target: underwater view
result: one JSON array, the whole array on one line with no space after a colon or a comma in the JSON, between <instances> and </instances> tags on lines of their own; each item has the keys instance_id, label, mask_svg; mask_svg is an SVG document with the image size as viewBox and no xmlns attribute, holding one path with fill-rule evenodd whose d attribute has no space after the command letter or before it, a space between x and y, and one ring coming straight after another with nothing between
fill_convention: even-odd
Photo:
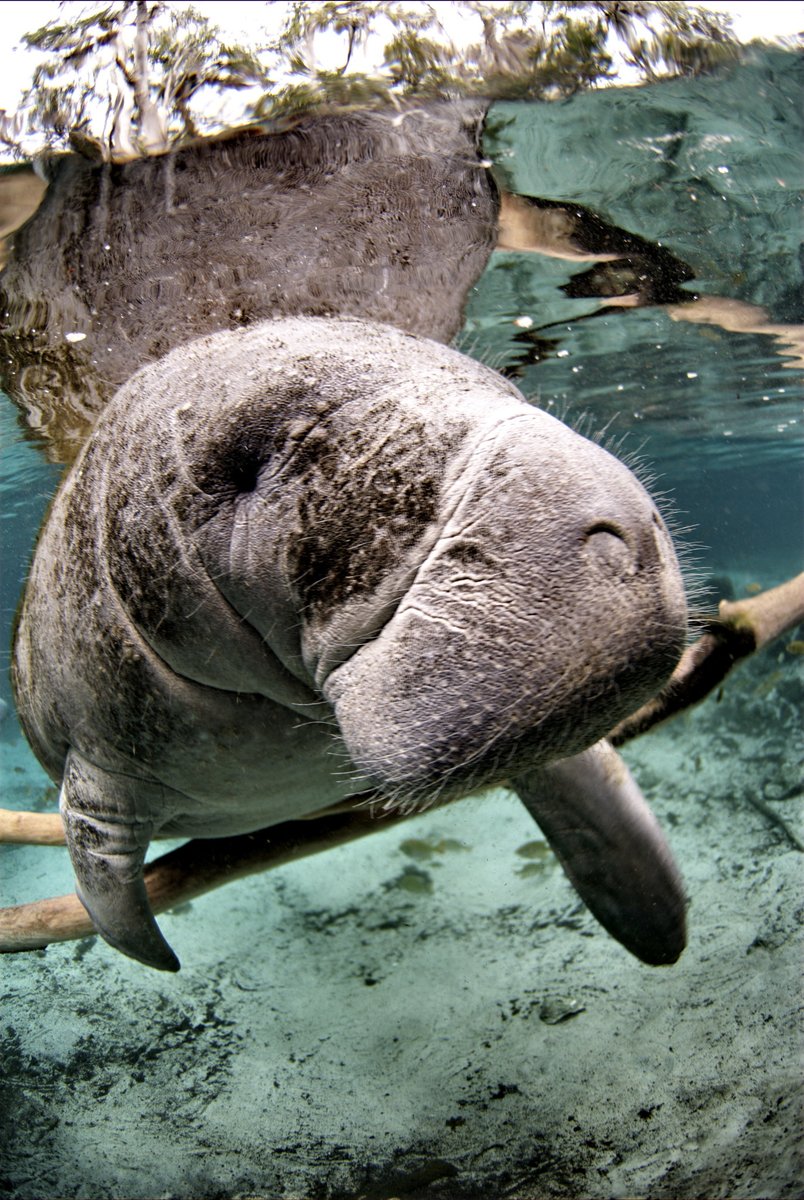
<instances>
[{"instance_id":1,"label":"underwater view","mask_svg":"<svg viewBox=\"0 0 804 1200\"><path fill-rule=\"evenodd\" d=\"M69 841L9 837L1 853L0 1193L17 1198L536 1199L542 1197L760 1198L801 1196L802 726L804 635L794 603L773 637L669 719L613 737L636 783L636 816L618 824L568 788L569 817L555 817L553 764L577 758L649 702L719 611L789 583L803 570L804 297L800 202L804 171L802 56L770 48L698 76L579 93L557 100L427 100L409 117L355 108L111 165L73 151L50 173L44 201L11 241L2 288L0 761L3 810L48 816L62 808ZM657 501L650 546L662 599L631 603L620 526L600 516L594 587L549 544L580 495L635 508L645 493L600 447L624 461ZM502 616L494 627L495 656L474 671L493 619L479 616L467 667L457 640L436 641L461 615L432 601L469 579L473 613L494 605L507 612L544 586L552 613L527 628L527 657ZM252 463L269 418L249 424L253 378L300 406L270 469ZM207 502L221 485L218 461L267 506L225 526ZM157 668L98 622L107 588L156 653ZM265 648L278 627L266 694L283 716L265 743L253 733ZM175 852L174 870L153 920L141 875L146 861ZM385 492L359 474L379 443L391 463ZM304 583L301 617L276 581L289 560ZM82 910L26 907L75 892L77 881L100 938ZM533 497L533 522L505 504L518 479ZM199 686L209 729L184 718L185 695ZM130 800L138 755L173 756L162 776L147 765ZM405 241L423 195L440 220ZM685 632L675 564L664 522L675 544L691 616ZM348 464L315 457L319 427ZM218 717L210 692L236 696L237 714ZM49 512L25 606L19 609L40 526ZM375 663L414 592L392 654ZM178 499L162 523L152 488ZM460 575L441 555L445 520ZM281 554L258 543L290 527ZM291 526L290 499L317 532ZM271 825L250 866L249 835ZM195 591L211 560L214 597ZM117 782L102 801L92 772ZM292 798L260 807L271 786ZM480 456L494 489L474 482ZM242 808L220 814L220 791ZM120 829L145 829L136 849ZM168 463L181 424L182 459Z\"/></svg>"}]
</instances>

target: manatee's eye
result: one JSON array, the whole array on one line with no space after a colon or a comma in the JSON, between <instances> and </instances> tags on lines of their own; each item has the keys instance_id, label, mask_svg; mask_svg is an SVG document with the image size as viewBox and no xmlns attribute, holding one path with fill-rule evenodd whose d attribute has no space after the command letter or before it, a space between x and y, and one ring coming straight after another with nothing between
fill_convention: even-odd
<instances>
[{"instance_id":1,"label":"manatee's eye","mask_svg":"<svg viewBox=\"0 0 804 1200\"><path fill-rule=\"evenodd\" d=\"M636 570L636 561L625 532L610 522L600 522L589 528L585 537L585 550L593 563L608 574L621 577L633 575Z\"/></svg>"},{"instance_id":2,"label":"manatee's eye","mask_svg":"<svg viewBox=\"0 0 804 1200\"><path fill-rule=\"evenodd\" d=\"M254 455L245 454L236 458L230 465L230 476L232 484L238 493L251 493L256 489L259 477L260 468L262 464L260 459Z\"/></svg>"},{"instance_id":3,"label":"manatee's eye","mask_svg":"<svg viewBox=\"0 0 804 1200\"><path fill-rule=\"evenodd\" d=\"M261 470L266 459L260 448L235 443L218 447L199 468L196 472L196 482L203 491L222 500L234 500L238 497L253 493L257 487Z\"/></svg>"}]
</instances>

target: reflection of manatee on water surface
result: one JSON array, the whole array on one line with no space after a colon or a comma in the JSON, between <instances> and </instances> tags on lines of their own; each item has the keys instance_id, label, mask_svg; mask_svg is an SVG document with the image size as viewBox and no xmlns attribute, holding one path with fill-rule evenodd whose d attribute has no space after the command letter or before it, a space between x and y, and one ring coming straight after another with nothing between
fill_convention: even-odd
<instances>
[{"instance_id":1,"label":"reflection of manatee on water surface","mask_svg":"<svg viewBox=\"0 0 804 1200\"><path fill-rule=\"evenodd\" d=\"M109 404L57 495L39 542L18 624L14 673L21 720L40 761L62 786L61 807L81 897L101 935L121 950L158 968L178 967L150 912L142 877L144 854L155 835L220 836L266 827L363 793L409 809L508 779L538 820L578 890L602 923L632 951L653 964L676 960L685 940L683 888L662 835L623 764L601 737L666 681L683 646L686 608L672 543L648 495L625 465L532 405L499 375L448 348L385 326L352 319L289 318L193 341L136 374Z\"/></svg>"},{"instance_id":2,"label":"reflection of manatee on water surface","mask_svg":"<svg viewBox=\"0 0 804 1200\"><path fill-rule=\"evenodd\" d=\"M102 407L134 371L198 336L288 315L364 317L447 343L461 328L465 301L496 247L576 260L600 273L589 290L586 270L571 279L581 295L598 295L618 304L637 278L639 296L624 297L628 303L672 303L680 310L696 299L679 288L693 271L660 246L610 224L583 206L500 192L481 144L487 101L432 102L401 111L350 112L308 116L283 129L251 128L181 146L162 156L106 164L75 153L57 156L40 167L48 179L47 191L28 221L12 234L8 263L0 278L0 382L57 461L72 461ZM9 225L16 214L14 176L0 176ZM40 201L41 180L33 176L32 201ZM535 331L517 335L530 346Z\"/></svg>"},{"instance_id":3,"label":"reflection of manatee on water surface","mask_svg":"<svg viewBox=\"0 0 804 1200\"><path fill-rule=\"evenodd\" d=\"M466 101L420 105L400 112L351 112L305 117L284 130L249 128L182 146L164 155L121 163L99 163L75 154L59 155L43 164L50 184L35 214L14 234L9 261L0 278L0 382L57 461L72 461L99 411L134 371L195 337L287 315L350 315L388 323L446 343L460 330L465 297L482 272L495 244L499 196L487 162L481 158L480 139L487 102Z\"/></svg>"}]
</instances>

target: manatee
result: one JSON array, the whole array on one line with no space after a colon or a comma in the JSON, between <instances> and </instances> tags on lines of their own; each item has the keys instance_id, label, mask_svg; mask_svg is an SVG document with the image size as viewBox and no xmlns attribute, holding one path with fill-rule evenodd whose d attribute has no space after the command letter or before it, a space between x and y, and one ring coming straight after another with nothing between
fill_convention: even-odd
<instances>
[{"instance_id":1,"label":"manatee","mask_svg":"<svg viewBox=\"0 0 804 1200\"><path fill-rule=\"evenodd\" d=\"M37 545L15 632L13 679L20 718L36 755L56 782L80 899L108 943L154 968L179 967L149 908L141 868L151 838L224 836L267 827L361 795L410 811L508 779L539 822L581 895L612 934L647 962L674 962L685 941L683 887L662 833L604 734L662 686L678 660L685 639L686 599L672 540L650 497L626 465L530 403L499 374L434 341L361 319L290 317L194 340L136 373L110 401L56 496Z\"/></svg>"}]
</instances>

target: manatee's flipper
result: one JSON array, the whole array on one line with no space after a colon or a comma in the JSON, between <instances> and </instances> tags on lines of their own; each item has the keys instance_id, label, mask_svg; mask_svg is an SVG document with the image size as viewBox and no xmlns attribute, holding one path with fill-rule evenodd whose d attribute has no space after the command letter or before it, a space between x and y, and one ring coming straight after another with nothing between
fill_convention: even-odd
<instances>
[{"instance_id":1,"label":"manatee's flipper","mask_svg":"<svg viewBox=\"0 0 804 1200\"><path fill-rule=\"evenodd\" d=\"M682 881L662 831L624 762L605 739L582 753L512 780L511 784L541 828L574 887L596 918L625 948L649 965L674 964L686 945L685 895Z\"/></svg>"},{"instance_id":2,"label":"manatee's flipper","mask_svg":"<svg viewBox=\"0 0 804 1200\"><path fill-rule=\"evenodd\" d=\"M102 771L71 750L67 757L60 798L60 809L77 884L76 891L99 934L111 945L125 954L155 969L178 971L180 963L158 928L150 906L143 877L143 864L153 828L152 820L137 818L133 789L139 786L136 780Z\"/></svg>"}]
</instances>

